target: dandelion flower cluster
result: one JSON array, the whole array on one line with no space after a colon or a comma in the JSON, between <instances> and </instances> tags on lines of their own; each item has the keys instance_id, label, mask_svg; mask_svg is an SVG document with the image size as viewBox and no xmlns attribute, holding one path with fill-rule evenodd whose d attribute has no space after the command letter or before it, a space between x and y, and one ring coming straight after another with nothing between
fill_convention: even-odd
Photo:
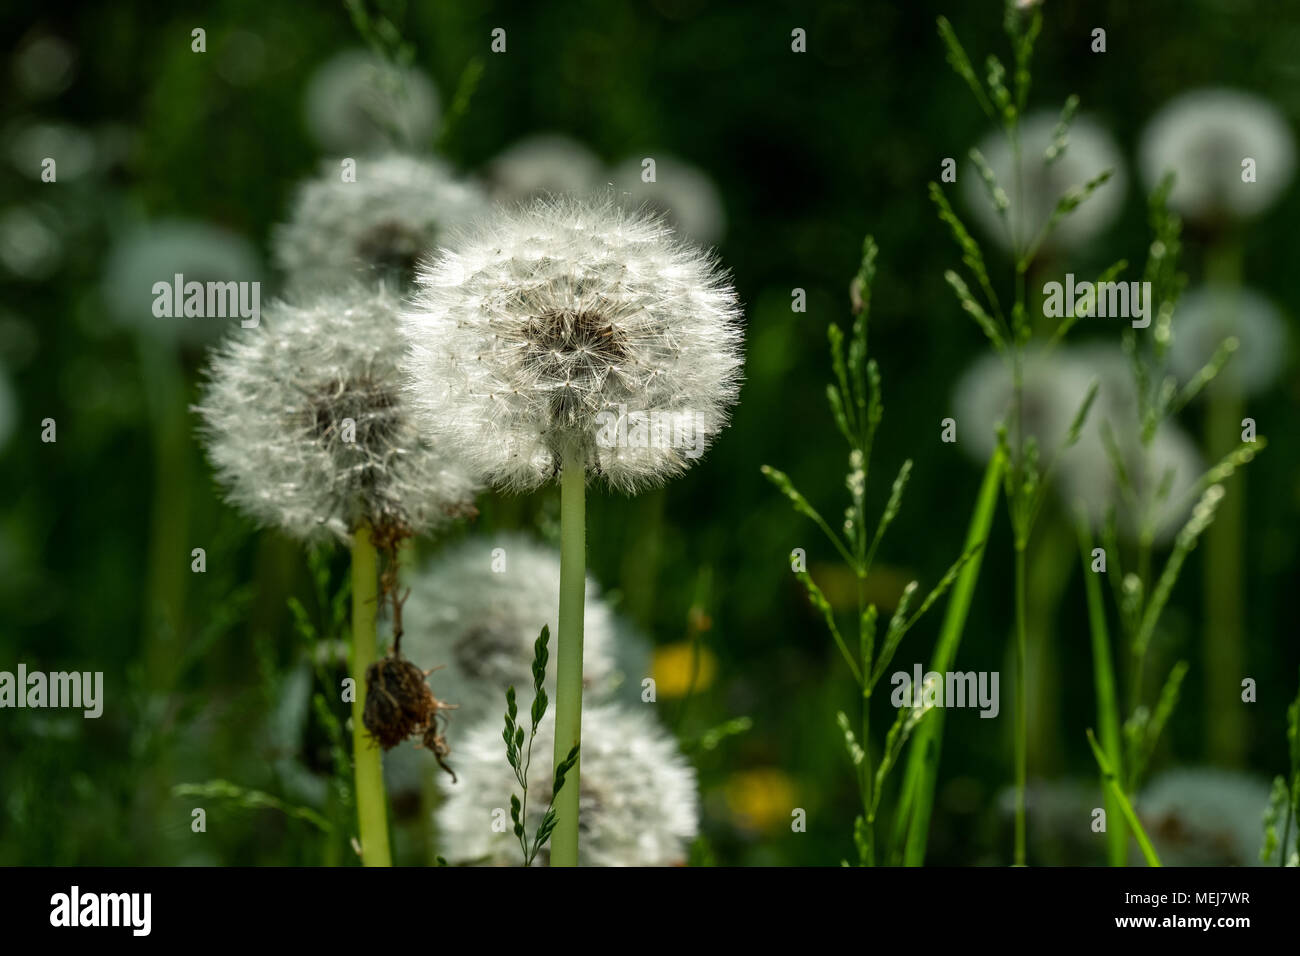
<instances>
[{"instance_id":1,"label":"dandelion flower cluster","mask_svg":"<svg viewBox=\"0 0 1300 956\"><path fill-rule=\"evenodd\" d=\"M357 161L355 182L345 181L339 164L327 164L318 178L303 183L297 191L289 221L277 228L273 241L276 261L297 288L312 288L337 284L341 277L386 278L408 283L419 259L436 248L447 230L481 215L486 201L477 188L455 177L449 168L439 162L397 154Z\"/></svg>"},{"instance_id":2,"label":"dandelion flower cluster","mask_svg":"<svg viewBox=\"0 0 1300 956\"><path fill-rule=\"evenodd\" d=\"M685 863L691 840L698 834L698 793L695 773L671 737L645 708L602 705L584 710L580 787L579 864L586 866L661 866ZM494 828L493 809L509 807L511 795L518 792L518 784L505 759L500 717L485 721L465 735L458 748L456 767L460 782L440 781L447 800L436 813L442 850L449 861L518 864L521 850L513 833ZM550 798L550 759L554 723L548 714L535 739L529 783L528 834L532 835Z\"/></svg>"},{"instance_id":3,"label":"dandelion flower cluster","mask_svg":"<svg viewBox=\"0 0 1300 956\"><path fill-rule=\"evenodd\" d=\"M405 366L420 426L464 449L468 465L493 483L514 489L532 489L553 478L566 458L580 457L589 473L601 474L615 488L633 492L685 471L724 426L739 389L741 334L736 296L712 255L677 240L661 220L627 212L612 204L548 199L503 212L420 270L414 305L404 316L403 329L412 347Z\"/></svg>"},{"instance_id":4,"label":"dandelion flower cluster","mask_svg":"<svg viewBox=\"0 0 1300 956\"><path fill-rule=\"evenodd\" d=\"M1270 206L1291 182L1295 161L1293 136L1281 112L1260 97L1230 89L1212 88L1184 93L1162 108L1145 128L1139 150L1144 176L1152 186L1171 170L1175 177L1169 200L1170 207L1188 217L1204 222L1253 216ZM1255 182L1243 181L1243 163L1246 158L1255 160Z\"/></svg>"},{"instance_id":5,"label":"dandelion flower cluster","mask_svg":"<svg viewBox=\"0 0 1300 956\"><path fill-rule=\"evenodd\" d=\"M233 333L214 356L198 411L211 460L231 502L262 523L277 526L299 539L346 538L363 522L395 531L421 531L469 510L475 486L443 451L417 432L406 407L396 367L403 345L396 331L397 297L382 287L358 286L345 293L324 293L299 305L276 301L264 310L258 327Z\"/></svg>"}]
</instances>

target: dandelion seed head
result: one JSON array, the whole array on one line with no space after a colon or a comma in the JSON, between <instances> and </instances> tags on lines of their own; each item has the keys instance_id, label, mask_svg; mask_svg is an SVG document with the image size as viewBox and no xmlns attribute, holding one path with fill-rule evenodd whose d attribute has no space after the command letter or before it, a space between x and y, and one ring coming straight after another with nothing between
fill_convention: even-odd
<instances>
[{"instance_id":1,"label":"dandelion seed head","mask_svg":"<svg viewBox=\"0 0 1300 956\"><path fill-rule=\"evenodd\" d=\"M414 532L431 529L470 510L475 485L445 451L418 433L407 410L396 366L404 345L396 329L398 297L383 287L357 286L345 292L327 292L295 304L278 301L264 309L258 327L235 330L213 356L198 411L210 459L231 503L265 525L275 526L302 540L345 539L362 523Z\"/></svg>"},{"instance_id":2,"label":"dandelion seed head","mask_svg":"<svg viewBox=\"0 0 1300 956\"><path fill-rule=\"evenodd\" d=\"M428 142L433 135L440 111L437 90L427 76L419 70L388 63L368 50L347 50L333 56L318 68L309 79L304 99L304 112L307 128L319 145L329 152L352 156L365 155L394 148L405 148Z\"/></svg>"},{"instance_id":3,"label":"dandelion seed head","mask_svg":"<svg viewBox=\"0 0 1300 956\"><path fill-rule=\"evenodd\" d=\"M600 189L603 171L599 158L584 145L564 135L555 133L542 133L520 139L500 153L487 167L494 197L507 201L524 201L551 195L586 196Z\"/></svg>"},{"instance_id":4,"label":"dandelion seed head","mask_svg":"<svg viewBox=\"0 0 1300 956\"><path fill-rule=\"evenodd\" d=\"M1282 113L1262 97L1227 88L1208 88L1183 93L1161 109L1145 127L1140 146L1140 160L1145 180L1154 187L1170 170L1176 175L1168 202L1171 208L1191 219L1206 222L1254 216L1269 207L1288 186L1294 173L1295 157L1294 137ZM1244 182L1242 161L1248 157L1256 161L1256 182Z\"/></svg>"},{"instance_id":5,"label":"dandelion seed head","mask_svg":"<svg viewBox=\"0 0 1300 956\"><path fill-rule=\"evenodd\" d=\"M321 176L299 185L288 222L277 227L274 236L275 259L297 289L337 286L340 278L385 278L402 284L412 280L419 259L435 250L447 231L484 213L485 199L477 188L455 177L448 167L439 162L392 153L382 157L357 160L356 182L344 182L338 162L324 164Z\"/></svg>"},{"instance_id":6,"label":"dandelion seed head","mask_svg":"<svg viewBox=\"0 0 1300 956\"><path fill-rule=\"evenodd\" d=\"M614 166L609 173L610 184L632 207L644 206L665 217L668 223L689 240L705 245L712 245L721 241L726 231L726 213L718 189L710 177L697 167L670 154L656 154L652 157L655 161L655 181L644 181L644 157L630 157Z\"/></svg>"},{"instance_id":7,"label":"dandelion seed head","mask_svg":"<svg viewBox=\"0 0 1300 956\"><path fill-rule=\"evenodd\" d=\"M690 841L697 835L699 813L696 774L671 737L645 708L602 705L583 709L578 849L580 866L666 866L685 862ZM518 784L505 758L500 716L482 722L462 738L453 757L460 783L439 780L446 798L436 817L446 859L455 862L479 861L519 865L522 854L513 832L494 832L490 808L509 807L511 794L519 792ZM548 712L533 744L526 829L530 839L551 796L553 731L553 715ZM527 717L521 707L521 721L527 734ZM549 851L542 851L538 863L545 863Z\"/></svg>"},{"instance_id":8,"label":"dandelion seed head","mask_svg":"<svg viewBox=\"0 0 1300 956\"><path fill-rule=\"evenodd\" d=\"M1222 343L1230 337L1237 339L1238 347L1208 388L1226 385L1243 394L1254 394L1265 391L1276 382L1285 365L1288 348L1287 326L1276 307L1263 295L1247 288L1210 285L1187 293L1180 299L1174 314L1168 358L1171 370L1183 382L1190 380L1211 360Z\"/></svg>"},{"instance_id":9,"label":"dandelion seed head","mask_svg":"<svg viewBox=\"0 0 1300 956\"><path fill-rule=\"evenodd\" d=\"M1209 768L1177 768L1154 777L1139 797L1136 809L1163 864L1167 866L1242 866L1259 865L1259 853L1262 843L1262 818L1269 804L1269 786L1266 781L1250 775Z\"/></svg>"},{"instance_id":10,"label":"dandelion seed head","mask_svg":"<svg viewBox=\"0 0 1300 956\"><path fill-rule=\"evenodd\" d=\"M1024 184L1018 209L1014 155L1005 135L1000 129L986 137L978 146L1002 189L1008 204L1005 219L991 206L983 179L973 166L961 175L961 189L968 206L989 235L1005 249L1012 249L1012 231L1020 236L1021 247L1032 242L1049 219L1059 199L1069 191L1078 188L1108 169L1114 170L1113 176L1084 202L1058 222L1042 246L1046 250L1077 248L1107 228L1120 214L1127 186L1123 155L1105 128L1085 115L1075 116L1068 130L1068 146L1050 163L1043 162L1045 153L1051 145L1060 116L1052 112L1034 112L1022 119L1020 130Z\"/></svg>"},{"instance_id":11,"label":"dandelion seed head","mask_svg":"<svg viewBox=\"0 0 1300 956\"><path fill-rule=\"evenodd\" d=\"M626 211L610 203L551 198L502 212L424 266L402 327L412 347L405 366L411 397L423 427L463 448L467 462L492 483L514 490L534 488L554 478L566 454L580 454L589 470L622 491L634 492L685 471L724 426L738 392L742 365L740 313L733 289L711 255L677 240L661 220ZM674 441L618 441L611 423L625 413L642 413L669 421ZM690 421L694 442L675 441L679 423Z\"/></svg>"}]
</instances>

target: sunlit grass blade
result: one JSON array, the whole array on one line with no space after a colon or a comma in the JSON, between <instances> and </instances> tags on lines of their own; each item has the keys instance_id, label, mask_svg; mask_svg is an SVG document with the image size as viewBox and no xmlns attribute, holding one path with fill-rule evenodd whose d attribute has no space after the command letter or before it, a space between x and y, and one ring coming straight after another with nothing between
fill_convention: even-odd
<instances>
[{"instance_id":1,"label":"sunlit grass blade","mask_svg":"<svg viewBox=\"0 0 1300 956\"><path fill-rule=\"evenodd\" d=\"M1112 796L1120 807L1121 811L1130 827L1149 866L1158 867L1162 866L1158 856L1132 806L1119 783L1091 729L1087 729L1087 736L1106 785Z\"/></svg>"}]
</instances>

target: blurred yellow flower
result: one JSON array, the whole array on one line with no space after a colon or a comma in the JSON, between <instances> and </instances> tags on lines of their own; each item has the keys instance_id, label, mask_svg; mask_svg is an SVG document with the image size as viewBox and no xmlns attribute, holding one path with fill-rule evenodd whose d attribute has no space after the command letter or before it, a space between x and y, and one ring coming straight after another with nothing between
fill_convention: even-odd
<instances>
[{"instance_id":1,"label":"blurred yellow flower","mask_svg":"<svg viewBox=\"0 0 1300 956\"><path fill-rule=\"evenodd\" d=\"M732 775L725 786L727 805L740 825L753 830L766 830L789 823L796 801L796 788L793 780L778 768L768 767L748 770Z\"/></svg>"},{"instance_id":2,"label":"blurred yellow flower","mask_svg":"<svg viewBox=\"0 0 1300 956\"><path fill-rule=\"evenodd\" d=\"M689 691L698 692L705 690L712 684L717 670L717 660L711 651L704 647L687 642L679 642L654 648L653 670L657 695L666 698L684 697Z\"/></svg>"}]
</instances>

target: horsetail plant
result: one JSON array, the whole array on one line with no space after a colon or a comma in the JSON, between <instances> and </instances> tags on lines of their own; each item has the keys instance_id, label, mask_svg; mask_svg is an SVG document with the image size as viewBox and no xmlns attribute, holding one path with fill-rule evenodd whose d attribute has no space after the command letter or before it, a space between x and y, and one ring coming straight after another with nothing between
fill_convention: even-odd
<instances>
[{"instance_id":1,"label":"horsetail plant","mask_svg":"<svg viewBox=\"0 0 1300 956\"><path fill-rule=\"evenodd\" d=\"M585 559L585 490L589 475L604 478L613 488L629 493L656 486L690 468L721 430L738 395L742 365L740 312L732 285L711 254L678 239L661 219L626 211L612 202L549 198L502 211L424 264L418 275L414 306L406 313L408 393L426 430L458 448L472 468L494 486L521 492L559 481L561 497L561 555L554 766L559 766L581 741ZM578 863L579 759L558 799L551 865L574 866Z\"/></svg>"},{"instance_id":2,"label":"horsetail plant","mask_svg":"<svg viewBox=\"0 0 1300 956\"><path fill-rule=\"evenodd\" d=\"M1182 386L1166 371L1168 350L1177 335L1176 306L1185 278L1177 271L1181 224L1166 208L1174 180L1167 176L1150 197L1150 221L1154 235L1143 279L1150 284L1154 321L1150 347L1141 347L1134 329L1124 329L1122 342L1133 374L1136 419L1121 424L1120 433L1109 419L1101 421L1100 439L1114 476L1109 485L1113 492L1102 521L1102 548L1094 551L1088 509L1081 505L1078 529L1090 623L1102 758L1098 760L1109 796L1108 857L1112 865L1123 865L1128 857L1125 824L1111 813L1119 796L1130 801L1136 794L1162 732L1176 706L1189 663L1180 660L1170 669L1154 706L1144 703L1145 666L1161 615L1188 555L1213 520L1225 492L1221 483L1265 447L1264 439L1242 444L1205 473L1188 482L1181 501L1171 501L1176 476L1168 466L1162 469L1153 451L1162 428L1221 372L1238 345L1234 338L1224 340L1207 363ZM1128 681L1127 716L1122 721L1107 620L1097 574L1109 577L1125 644ZM1177 535L1160 576L1153 579L1151 552L1163 514L1180 514L1190 499L1196 502ZM1125 572L1118 531L1121 520L1136 531L1136 570ZM1146 838L1135 828L1140 846Z\"/></svg>"},{"instance_id":3,"label":"horsetail plant","mask_svg":"<svg viewBox=\"0 0 1300 956\"><path fill-rule=\"evenodd\" d=\"M1028 753L1027 686L1026 563L1030 537L1050 489L1052 474L1060 455L1078 442L1098 391L1093 381L1060 445L1043 466L1036 437L1025 434L1024 371L1026 348L1035 333L1027 303L1027 276L1040 251L1057 226L1109 180L1113 171L1105 170L1060 195L1043 223L1031 224L1025 215L1025 159L1021 131L1031 81L1030 60L1042 23L1042 11L1007 0L1004 27L1014 53L1011 87L1006 84L1008 70L996 56L988 56L985 82L981 81L949 22L941 16L937 22L951 68L970 88L983 113L1002 128L1010 147L1014 177L1009 194L981 153L972 149L970 156L985 186L989 200L1008 233L1013 265L1013 297L1009 311L1003 308L981 248L955 212L939 184L931 182L928 189L941 219L951 231L974 287L955 270L944 273L960 304L1011 368L1012 394L1007 422L998 427L998 447L1007 459L1002 481L1013 534L1015 565L1014 578L1016 687L1014 863L1026 864L1025 797ZM1038 158L1045 167L1057 162L1068 148L1070 124L1078 109L1078 97L1068 97L1049 145ZM1049 345L1060 341L1074 321L1067 318L1050 334ZM1110 268L1098 281L1112 277L1117 267Z\"/></svg>"},{"instance_id":4,"label":"horsetail plant","mask_svg":"<svg viewBox=\"0 0 1300 956\"><path fill-rule=\"evenodd\" d=\"M836 426L849 447L846 484L851 499L838 534L796 487L786 474L765 464L761 471L785 496L797 512L815 522L854 574L857 584L856 643L852 647L839 627L832 605L806 570L796 572L811 602L824 620L861 693L861 712L857 730L845 712L838 712L837 719L857 780L863 810L854 821L853 836L860 866L874 866L878 859L875 823L886 778L897 763L909 737L932 709L930 688L914 688L914 705L900 707L876 761L873 756L870 717L872 695L907 632L939 600L983 546L983 538L971 544L914 612L910 610L919 583L913 580L905 588L878 644L878 609L866 600L866 586L873 561L886 530L898 514L913 462L905 459L893 483L889 498L872 534L868 534L866 487L874 438L883 415L880 372L875 360L868 357L867 330L877 248L871 236L867 236L852 290L855 316L846 357L843 331L837 323L829 324L828 335L834 380L827 387L827 397Z\"/></svg>"}]
</instances>

